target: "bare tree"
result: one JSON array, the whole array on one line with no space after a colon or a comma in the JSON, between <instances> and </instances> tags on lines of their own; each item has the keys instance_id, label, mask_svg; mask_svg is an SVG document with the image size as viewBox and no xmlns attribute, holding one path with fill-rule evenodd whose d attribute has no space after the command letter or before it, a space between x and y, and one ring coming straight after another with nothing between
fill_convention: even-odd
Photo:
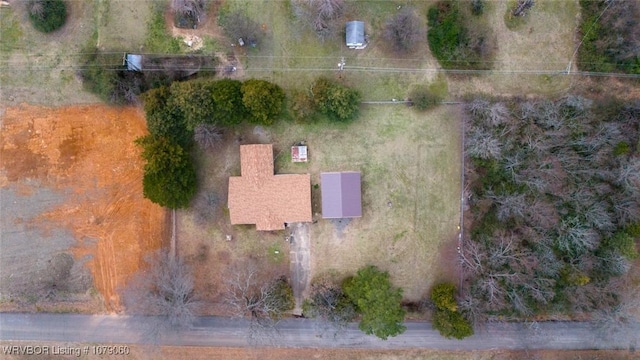
<instances>
[{"instance_id":1,"label":"bare tree","mask_svg":"<svg viewBox=\"0 0 640 360\"><path fill-rule=\"evenodd\" d=\"M411 52L417 43L425 39L425 29L422 21L416 14L413 8L406 7L399 12L388 19L386 23L383 37L390 42L395 52L403 54Z\"/></svg>"},{"instance_id":2,"label":"bare tree","mask_svg":"<svg viewBox=\"0 0 640 360\"><path fill-rule=\"evenodd\" d=\"M338 19L342 16L344 8L344 0L292 0L292 4L295 15L299 21L316 33L319 38L323 40L331 36L335 33L339 23Z\"/></svg>"},{"instance_id":3,"label":"bare tree","mask_svg":"<svg viewBox=\"0 0 640 360\"><path fill-rule=\"evenodd\" d=\"M577 218L570 218L561 221L560 228L560 234L557 241L557 247L561 250L568 254L572 254L575 256L580 255L593 250L596 249L600 242L600 235L594 229L587 226Z\"/></svg>"},{"instance_id":4,"label":"bare tree","mask_svg":"<svg viewBox=\"0 0 640 360\"><path fill-rule=\"evenodd\" d=\"M537 107L536 111L535 120L537 124L546 129L561 129L564 125L564 121L560 115L560 110L556 103L548 100L537 103Z\"/></svg>"},{"instance_id":5,"label":"bare tree","mask_svg":"<svg viewBox=\"0 0 640 360\"><path fill-rule=\"evenodd\" d=\"M195 142L199 145L201 149L206 150L213 149L219 146L222 140L222 132L215 125L202 123L196 126L194 130L194 138Z\"/></svg>"},{"instance_id":6,"label":"bare tree","mask_svg":"<svg viewBox=\"0 0 640 360\"><path fill-rule=\"evenodd\" d=\"M481 128L477 128L471 131L465 139L465 145L467 154L472 157L476 157L482 159L500 159L502 155L502 150L503 144L491 131Z\"/></svg>"},{"instance_id":7,"label":"bare tree","mask_svg":"<svg viewBox=\"0 0 640 360\"><path fill-rule=\"evenodd\" d=\"M640 321L637 314L637 309L640 308L640 290L636 287L631 290L623 291L618 303L608 308L601 309L593 314L593 318L594 324L601 334L606 339L610 339L614 337L626 336L632 333L631 328L633 324L638 324Z\"/></svg>"},{"instance_id":8,"label":"bare tree","mask_svg":"<svg viewBox=\"0 0 640 360\"><path fill-rule=\"evenodd\" d=\"M640 157L633 157L620 168L619 170L617 182L629 193L636 197L640 197Z\"/></svg>"},{"instance_id":9,"label":"bare tree","mask_svg":"<svg viewBox=\"0 0 640 360\"><path fill-rule=\"evenodd\" d=\"M624 224L630 224L635 222L640 221L640 200L635 199L633 195L627 192L622 192L624 193L615 194L612 200L614 212L619 223Z\"/></svg>"},{"instance_id":10,"label":"bare tree","mask_svg":"<svg viewBox=\"0 0 640 360\"><path fill-rule=\"evenodd\" d=\"M154 320L150 325L148 336L156 338L168 329L178 331L190 327L193 323L200 304L195 293L193 276L190 267L181 258L170 255L168 251L161 251L154 254L147 259L147 267L139 272L127 286L124 292L124 301L127 313L138 315L154 315Z\"/></svg>"},{"instance_id":11,"label":"bare tree","mask_svg":"<svg viewBox=\"0 0 640 360\"><path fill-rule=\"evenodd\" d=\"M487 125L492 126L498 126L506 124L510 120L511 116L510 112L506 105L502 102L498 102L491 105L487 114L486 119Z\"/></svg>"},{"instance_id":12,"label":"bare tree","mask_svg":"<svg viewBox=\"0 0 640 360\"><path fill-rule=\"evenodd\" d=\"M28 3L28 10L31 15L35 17L37 17L41 19L44 19L45 13L45 4L43 0L33 0Z\"/></svg>"},{"instance_id":13,"label":"bare tree","mask_svg":"<svg viewBox=\"0 0 640 360\"><path fill-rule=\"evenodd\" d=\"M529 206L526 200L525 194L520 193L518 194L503 195L497 196L493 194L489 194L488 197L498 204L497 218L501 221L506 221L512 218L523 219L526 213Z\"/></svg>"},{"instance_id":14,"label":"bare tree","mask_svg":"<svg viewBox=\"0 0 640 360\"><path fill-rule=\"evenodd\" d=\"M235 315L241 317L249 317L251 321L248 330L249 343L256 344L267 342L275 343L277 333L277 322L285 312L292 309L294 305L293 291L284 277L273 279L267 279L254 262L248 261L241 265L234 267L226 281L227 289L225 293L226 302L231 306Z\"/></svg>"},{"instance_id":15,"label":"bare tree","mask_svg":"<svg viewBox=\"0 0 640 360\"><path fill-rule=\"evenodd\" d=\"M487 116L489 109L491 105L489 101L482 99L476 99L466 104L466 108L469 113L476 119L483 119Z\"/></svg>"},{"instance_id":16,"label":"bare tree","mask_svg":"<svg viewBox=\"0 0 640 360\"><path fill-rule=\"evenodd\" d=\"M470 274L471 276L475 276L483 273L485 269L485 262L487 254L481 246L477 241L470 240L470 241L465 242L461 255L460 260L464 269L466 273Z\"/></svg>"},{"instance_id":17,"label":"bare tree","mask_svg":"<svg viewBox=\"0 0 640 360\"><path fill-rule=\"evenodd\" d=\"M204 12L206 4L204 0L171 0L171 6L172 10L178 15L192 19L198 24L200 17Z\"/></svg>"},{"instance_id":18,"label":"bare tree","mask_svg":"<svg viewBox=\"0 0 640 360\"><path fill-rule=\"evenodd\" d=\"M312 294L304 309L306 316L314 318L317 317L328 321L336 327L340 328L344 327L347 323L355 318L356 314L355 308L347 298L340 287L324 282L312 284Z\"/></svg>"}]
</instances>

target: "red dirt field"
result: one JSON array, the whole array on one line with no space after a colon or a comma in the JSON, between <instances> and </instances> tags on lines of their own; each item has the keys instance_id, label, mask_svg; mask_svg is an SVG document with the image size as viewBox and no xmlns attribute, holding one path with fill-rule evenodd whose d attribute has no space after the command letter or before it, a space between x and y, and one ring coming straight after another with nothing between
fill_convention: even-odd
<instances>
[{"instance_id":1,"label":"red dirt field","mask_svg":"<svg viewBox=\"0 0 640 360\"><path fill-rule=\"evenodd\" d=\"M142 197L143 165L139 149L132 141L147 132L143 112L133 107L118 108L99 105L51 108L23 105L7 109L2 119L2 130L0 134L0 187L15 186L27 202L35 187L43 187L62 194L63 202L30 219L31 225L41 228L43 233L61 228L70 231L77 242L70 250L77 259L86 255L91 255L87 264L92 274L95 287L102 295L108 312L121 310L118 292L130 276L140 268L146 253L162 246L164 236L165 210Z\"/></svg>"}]
</instances>

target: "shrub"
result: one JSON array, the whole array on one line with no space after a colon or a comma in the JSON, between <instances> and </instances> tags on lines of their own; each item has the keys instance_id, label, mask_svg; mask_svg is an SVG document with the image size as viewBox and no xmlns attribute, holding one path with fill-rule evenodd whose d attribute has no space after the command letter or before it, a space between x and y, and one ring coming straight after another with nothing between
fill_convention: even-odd
<instances>
[{"instance_id":1,"label":"shrub","mask_svg":"<svg viewBox=\"0 0 640 360\"><path fill-rule=\"evenodd\" d=\"M441 335L447 338L452 338L461 339L473 335L473 329L470 323L459 312L445 311L439 310L435 312L432 321L433 327L439 331Z\"/></svg>"},{"instance_id":2,"label":"shrub","mask_svg":"<svg viewBox=\"0 0 640 360\"><path fill-rule=\"evenodd\" d=\"M295 121L300 123L311 122L316 116L316 108L312 97L305 91L293 91L290 97L289 102L289 108L292 115Z\"/></svg>"},{"instance_id":3,"label":"shrub","mask_svg":"<svg viewBox=\"0 0 640 360\"><path fill-rule=\"evenodd\" d=\"M293 309L295 305L295 300L292 288L284 276L274 281L269 288L267 295L265 298L265 308L268 309L269 316L272 318L280 318L284 313Z\"/></svg>"},{"instance_id":4,"label":"shrub","mask_svg":"<svg viewBox=\"0 0 640 360\"><path fill-rule=\"evenodd\" d=\"M478 16L483 14L485 6L485 4L484 0L472 0L471 3L471 10L472 14Z\"/></svg>"},{"instance_id":5,"label":"shrub","mask_svg":"<svg viewBox=\"0 0 640 360\"><path fill-rule=\"evenodd\" d=\"M63 0L31 0L28 4L29 19L34 27L39 31L47 33L57 30L65 24L67 16L66 6Z\"/></svg>"},{"instance_id":6,"label":"shrub","mask_svg":"<svg viewBox=\"0 0 640 360\"><path fill-rule=\"evenodd\" d=\"M428 86L422 85L414 86L409 93L409 98L413 106L417 109L423 111L435 106L440 103L441 99L438 95L432 92Z\"/></svg>"},{"instance_id":7,"label":"shrub","mask_svg":"<svg viewBox=\"0 0 640 360\"><path fill-rule=\"evenodd\" d=\"M303 303L303 312L306 317L314 318L318 317L331 322L336 325L341 326L353 320L356 315L355 305L353 304L339 287L325 284L312 284L312 294L310 298Z\"/></svg>"},{"instance_id":8,"label":"shrub","mask_svg":"<svg viewBox=\"0 0 640 360\"><path fill-rule=\"evenodd\" d=\"M604 246L607 248L618 251L620 254L624 255L627 259L632 260L638 258L638 253L634 237L630 233L623 231L618 231L612 236L604 241Z\"/></svg>"},{"instance_id":9,"label":"shrub","mask_svg":"<svg viewBox=\"0 0 640 360\"><path fill-rule=\"evenodd\" d=\"M473 329L470 323L458 311L458 307L454 295L456 291L455 285L448 283L443 283L435 286L432 290L430 298L437 308L432 318L433 327L439 331L441 335L448 338L453 337L460 340L473 334Z\"/></svg>"},{"instance_id":10,"label":"shrub","mask_svg":"<svg viewBox=\"0 0 640 360\"><path fill-rule=\"evenodd\" d=\"M457 311L457 304L454 296L456 289L455 285L448 283L444 283L437 285L432 289L431 296L431 300L435 305L437 309L442 310L452 311L453 312Z\"/></svg>"}]
</instances>

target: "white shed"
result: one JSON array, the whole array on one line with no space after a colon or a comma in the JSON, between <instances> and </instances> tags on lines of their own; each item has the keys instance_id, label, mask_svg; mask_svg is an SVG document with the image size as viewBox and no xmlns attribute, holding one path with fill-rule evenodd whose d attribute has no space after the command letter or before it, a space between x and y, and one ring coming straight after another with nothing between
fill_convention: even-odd
<instances>
[{"instance_id":1,"label":"white shed","mask_svg":"<svg viewBox=\"0 0 640 360\"><path fill-rule=\"evenodd\" d=\"M365 38L364 26L364 22L360 21L351 21L346 23L346 44L348 48L355 49L364 49L367 45Z\"/></svg>"}]
</instances>

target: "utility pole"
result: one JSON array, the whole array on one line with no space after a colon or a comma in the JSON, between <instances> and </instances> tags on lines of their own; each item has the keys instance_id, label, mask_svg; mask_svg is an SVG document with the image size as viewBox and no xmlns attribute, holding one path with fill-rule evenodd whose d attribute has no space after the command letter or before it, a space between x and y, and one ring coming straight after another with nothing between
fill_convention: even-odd
<instances>
[{"instance_id":1,"label":"utility pole","mask_svg":"<svg viewBox=\"0 0 640 360\"><path fill-rule=\"evenodd\" d=\"M345 60L345 59L346 58L342 57L340 63L338 63L338 67L340 72L342 72L344 69L345 63L346 65Z\"/></svg>"}]
</instances>

